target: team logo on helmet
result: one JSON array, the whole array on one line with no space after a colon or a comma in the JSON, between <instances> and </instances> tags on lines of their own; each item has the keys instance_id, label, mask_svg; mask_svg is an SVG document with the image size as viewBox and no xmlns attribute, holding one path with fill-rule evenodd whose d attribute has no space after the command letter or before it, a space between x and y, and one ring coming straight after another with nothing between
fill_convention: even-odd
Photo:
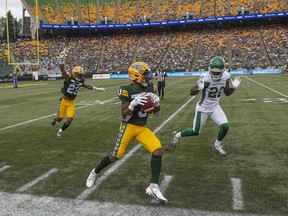
<instances>
[{"instance_id":1,"label":"team logo on helmet","mask_svg":"<svg viewBox=\"0 0 288 216\"><path fill-rule=\"evenodd\" d=\"M135 81L139 83L144 87L146 87L150 79L153 79L153 74L150 69L148 65L146 63L142 62L135 62L137 63L133 63L128 69L128 71L129 79Z\"/></svg>"},{"instance_id":2,"label":"team logo on helmet","mask_svg":"<svg viewBox=\"0 0 288 216\"><path fill-rule=\"evenodd\" d=\"M72 77L78 81L80 81L84 75L84 71L83 67L79 66L75 66L72 70Z\"/></svg>"}]
</instances>

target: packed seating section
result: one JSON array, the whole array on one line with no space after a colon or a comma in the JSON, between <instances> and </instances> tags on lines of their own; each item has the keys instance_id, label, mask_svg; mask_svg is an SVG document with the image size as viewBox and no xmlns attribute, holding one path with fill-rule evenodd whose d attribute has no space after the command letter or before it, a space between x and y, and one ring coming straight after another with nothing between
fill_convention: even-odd
<instances>
[{"instance_id":1,"label":"packed seating section","mask_svg":"<svg viewBox=\"0 0 288 216\"><path fill-rule=\"evenodd\" d=\"M148 18L146 21L160 21L177 20L185 18L199 18L241 14L248 10L250 14L259 13L282 12L288 10L288 4L286 0L215 0L211 1L209 0L38 0L39 7L39 11L37 15L43 22L47 22L51 24L67 24L67 20L74 19L78 20L80 24L99 24L105 17L113 23L126 23L139 22L140 18L144 16ZM30 7L34 15L36 15L36 6L34 0L25 0Z\"/></svg>"},{"instance_id":2,"label":"packed seating section","mask_svg":"<svg viewBox=\"0 0 288 216\"><path fill-rule=\"evenodd\" d=\"M40 60L40 64L38 68L46 70L51 70L59 65L57 57L64 48L68 50L66 58L67 66L68 70L77 65L82 65L87 73L126 73L128 67L132 62L139 61L147 62L154 71L161 66L170 71L200 71L207 70L210 60L213 56L220 55L229 63L229 67L236 69L243 68L258 67L263 68L282 65L287 65L288 55L287 49L288 45L288 25L276 25L249 27L240 27L215 29L193 30L187 30L180 32L159 32L135 34L135 33L104 36L74 37L47 39L41 39L39 48ZM35 63L37 60L37 46L36 41L24 40L19 40L15 43L11 44L11 49L10 54L17 63ZM7 62L7 44L1 43L0 50L1 48L0 62ZM29 71L29 67L24 70Z\"/></svg>"}]
</instances>

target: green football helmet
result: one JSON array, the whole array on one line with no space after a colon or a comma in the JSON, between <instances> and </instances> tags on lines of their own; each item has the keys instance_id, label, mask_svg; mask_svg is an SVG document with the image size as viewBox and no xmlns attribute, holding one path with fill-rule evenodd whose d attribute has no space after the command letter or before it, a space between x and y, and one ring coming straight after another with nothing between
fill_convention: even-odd
<instances>
[{"instance_id":1,"label":"green football helmet","mask_svg":"<svg viewBox=\"0 0 288 216\"><path fill-rule=\"evenodd\" d=\"M212 58L210 62L208 70L209 70L209 73L212 78L212 79L217 80L219 80L223 74L223 73L225 69L225 61L222 57L218 56L217 56L213 58Z\"/></svg>"}]
</instances>

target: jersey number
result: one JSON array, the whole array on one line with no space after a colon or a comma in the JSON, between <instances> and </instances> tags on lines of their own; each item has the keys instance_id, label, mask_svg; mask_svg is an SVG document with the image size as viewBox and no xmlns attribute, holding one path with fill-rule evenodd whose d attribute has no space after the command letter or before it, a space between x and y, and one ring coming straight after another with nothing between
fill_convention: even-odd
<instances>
[{"instance_id":1,"label":"jersey number","mask_svg":"<svg viewBox=\"0 0 288 216\"><path fill-rule=\"evenodd\" d=\"M77 95L80 88L79 86L74 84L70 84L67 90L67 93L74 95Z\"/></svg>"},{"instance_id":2,"label":"jersey number","mask_svg":"<svg viewBox=\"0 0 288 216\"><path fill-rule=\"evenodd\" d=\"M208 97L213 98L217 98L221 97L222 90L225 88L222 86L219 88L215 87L211 87L209 93L208 92Z\"/></svg>"}]
</instances>

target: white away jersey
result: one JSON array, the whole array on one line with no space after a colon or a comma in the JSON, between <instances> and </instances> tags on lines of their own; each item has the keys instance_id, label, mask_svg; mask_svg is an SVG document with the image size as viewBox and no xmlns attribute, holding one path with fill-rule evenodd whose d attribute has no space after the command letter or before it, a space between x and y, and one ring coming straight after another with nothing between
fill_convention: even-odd
<instances>
[{"instance_id":1,"label":"white away jersey","mask_svg":"<svg viewBox=\"0 0 288 216\"><path fill-rule=\"evenodd\" d=\"M226 70L224 72L220 79L218 80L213 80L209 73L204 74L203 77L204 84L204 88L202 91L202 97L198 103L199 107L199 111L210 111L214 109L215 107L219 105L220 98L224 88L225 88L227 82L229 82L230 76L230 72L229 74Z\"/></svg>"}]
</instances>

